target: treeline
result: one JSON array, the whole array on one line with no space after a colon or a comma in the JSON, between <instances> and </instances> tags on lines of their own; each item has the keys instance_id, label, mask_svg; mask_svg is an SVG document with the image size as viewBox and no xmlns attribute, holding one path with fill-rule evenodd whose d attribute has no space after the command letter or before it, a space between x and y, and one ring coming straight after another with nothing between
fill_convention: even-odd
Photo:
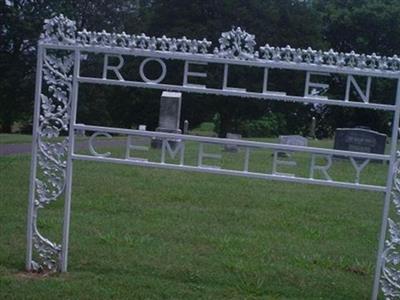
<instances>
[{"instance_id":1,"label":"treeline","mask_svg":"<svg viewBox=\"0 0 400 300\"><path fill-rule=\"evenodd\" d=\"M5 0L0 5L0 131L10 132L13 124L19 123L21 130L29 131L32 121L36 49L37 40L42 30L43 20L62 13L77 23L77 27L98 31L104 29L110 32L144 33L148 35L161 36L199 38L205 37L216 45L221 33L230 30L232 25L239 26L256 36L256 42L261 46L267 42L274 46L311 47L315 49L343 51L392 56L400 53L400 0L221 0L120 0L106 1L74 0L70 1L50 0L21 0L17 1ZM213 120L220 135L224 136L227 131L241 132L247 135L275 135L281 133L293 133L308 134L312 117L317 117L317 134L322 137L331 135L337 127L367 126L382 132L388 131L391 114L377 111L286 103L237 99L226 97L184 94L181 120L188 119L192 127L204 121ZM79 121L88 124L99 124L131 128L141 124L147 124L149 128L156 128L160 92L137 89L93 86L87 85L80 88ZM304 87L304 75L288 73L275 80L273 88L285 86L287 91ZM384 98L394 97L388 85L382 84L375 87L373 92ZM252 80L241 70L236 70L234 81ZM207 76L214 77L212 72Z\"/></svg>"}]
</instances>

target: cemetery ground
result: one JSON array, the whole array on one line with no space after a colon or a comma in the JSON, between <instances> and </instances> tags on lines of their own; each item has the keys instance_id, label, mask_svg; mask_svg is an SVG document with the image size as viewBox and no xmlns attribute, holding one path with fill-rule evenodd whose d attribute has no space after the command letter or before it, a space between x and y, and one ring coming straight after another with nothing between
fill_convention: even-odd
<instances>
[{"instance_id":1,"label":"cemetery ground","mask_svg":"<svg viewBox=\"0 0 400 300\"><path fill-rule=\"evenodd\" d=\"M69 270L68 274L29 274L24 272L26 221L30 159L29 155L0 156L0 299L198 299L366 299L370 297L378 240L383 197L381 193L205 174L78 161L74 162ZM51 240L60 241L62 224L63 200L40 210L39 226L43 234ZM384 184L386 168L381 164L370 163L362 174L373 183ZM340 177L354 176L354 170L343 162L333 171ZM252 156L260 168L270 168L271 159L261 154ZM235 153L224 153L225 164L240 165ZM185 158L195 160L197 149L189 144ZM311 141L311 146L331 147L332 141ZM307 158L301 153L295 160L305 165ZM103 149L111 151L124 151L113 149Z\"/></svg>"}]
</instances>

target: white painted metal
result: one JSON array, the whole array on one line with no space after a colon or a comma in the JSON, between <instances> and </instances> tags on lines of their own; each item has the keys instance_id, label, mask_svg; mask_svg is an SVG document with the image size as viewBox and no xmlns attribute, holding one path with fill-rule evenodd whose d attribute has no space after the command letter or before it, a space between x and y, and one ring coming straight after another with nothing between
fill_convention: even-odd
<instances>
[{"instance_id":1,"label":"white painted metal","mask_svg":"<svg viewBox=\"0 0 400 300\"><path fill-rule=\"evenodd\" d=\"M90 161L107 162L121 164L133 165L147 167L167 169L190 171L194 172L227 175L238 176L252 178L264 179L288 182L319 185L353 189L379 192L383 192L387 189L385 187L363 184L358 184L343 182L303 178L282 175L272 174L266 174L250 172L236 171L238 170L223 169L211 166L195 166L153 162L138 160L130 160L117 158L92 156L80 154L73 154L72 158L77 160Z\"/></svg>"},{"instance_id":2,"label":"white painted metal","mask_svg":"<svg viewBox=\"0 0 400 300\"><path fill-rule=\"evenodd\" d=\"M245 91L238 89L226 89L204 88L196 86L184 86L168 84L159 84L135 81L107 79L84 77L79 77L79 83L104 84L120 86L125 86L166 90L170 90L183 92L229 96L269 100L306 103L314 103L347 107L366 108L380 110L395 111L395 105L391 105L375 103L369 103L322 98L320 97L311 97L291 96L281 93L270 91L264 93L260 93Z\"/></svg>"},{"instance_id":3,"label":"white painted metal","mask_svg":"<svg viewBox=\"0 0 400 300\"><path fill-rule=\"evenodd\" d=\"M67 271L69 229L71 206L73 160L101 161L132 165L247 177L385 192L385 200L382 215L382 223L372 296L373 300L377 299L380 286L385 299L400 299L399 253L400 245L400 222L389 218L390 204L394 205L396 215L400 221L400 158L396 156L400 110L400 60L398 56L389 57L351 53L339 53L332 50L295 49L290 47L272 47L267 44L256 51L254 36L238 28L221 34L218 46L210 53L211 41L199 40L149 37L144 34L134 35L99 32L77 31L74 22L61 15L46 21L38 48L30 189L28 211L26 269L38 271L44 268L63 271ZM104 84L251 98L267 100L299 102L383 110L394 112L390 155L386 155L247 141L192 136L169 133L122 129L75 124L79 83ZM161 162L152 162L134 157L115 158L95 152L91 142L91 155L74 154L75 131L80 129L96 132L125 134L129 143L131 136L155 137L163 139ZM249 171L250 152L251 148L268 149L275 151L298 151L312 154L311 173L315 171L325 172L325 180L311 178L300 178L290 175L279 173L275 170L272 174L257 173ZM58 199L65 192L63 237L62 246L51 242L40 234L37 225L37 210ZM218 154L205 152L202 143L221 144L232 144L246 149L243 170L232 170L202 164L202 158L219 158ZM274 69L296 70L306 72L305 96L292 96L282 92L268 91L268 72ZM264 68L264 76L261 93L249 92L245 90L228 86L229 67L233 65ZM347 85L344 99L331 99L310 93L310 87L326 89L327 84L310 82L310 77L314 74L323 75L336 74L347 75ZM189 71L189 64L207 65L207 63L216 63L224 66L222 89L209 88L203 85L189 83L191 77L205 78L207 73ZM386 187L359 183L360 173L368 161L374 159L390 162ZM396 100L394 105L378 103L369 99L372 78L394 79L398 81ZM326 172L331 162L332 154L348 157L356 170L356 182L340 182L332 180ZM100 53L106 56L102 78L80 77L80 53ZM164 60L184 60L183 85L174 85L161 83L168 71ZM124 56L135 56L145 58L140 65L139 74L142 82L125 80L120 72L124 62ZM201 142L197 166L184 165L184 140ZM150 61L157 61L161 67L161 75L155 79L148 78L145 73L145 64ZM362 91L353 76L367 76L366 92ZM358 93L363 102L350 101L349 96L351 84ZM315 155L327 156L328 165L315 165ZM166 150L171 157L180 154L179 164L166 163ZM60 136L60 132L69 130L69 138L60 142L53 138ZM115 66L109 65L108 56L119 57L119 64ZM183 141L174 149L169 146L168 139ZM365 158L364 163L358 164L354 158ZM118 80L107 77L112 71Z\"/></svg>"},{"instance_id":4,"label":"white painted metal","mask_svg":"<svg viewBox=\"0 0 400 300\"><path fill-rule=\"evenodd\" d=\"M123 163L124 160L129 164L144 166L187 170L201 172L206 172L256 178L260 178L312 184L323 184L331 186L343 187L361 190L379 191L384 192L387 187L356 183L333 181L326 171L330 167L332 155L338 155L352 158L353 157L372 159L380 159L384 161L389 160L389 156L369 153L364 153L308 147L289 145L268 143L231 139L226 139L176 134L172 133L155 132L95 126L89 126L78 124L74 126L74 130L80 130L100 132L105 135L111 133L124 134L128 136L127 141L132 136L142 136L163 139L163 146L165 141L169 140L173 141L179 139L181 142L176 150L169 149L169 154L174 156L180 151L180 165L165 163L165 152L168 148L162 148L161 157L161 162L150 162L145 159L131 157L127 154L124 159L106 157L109 155L94 155L97 157L96 161L114 162ZM327 180L314 179L312 174L309 178L301 178L290 175L277 172L275 165L271 174L256 173L248 171L249 154L249 149L268 149L272 150L276 153L280 151L292 151L311 153L312 157L311 174L316 170L322 171ZM226 169L222 169L217 166L204 165L202 162L204 158L221 159L220 155L215 153L208 153L204 151L203 146L205 144L222 145L233 144L246 149L246 153L244 163L244 171L237 171ZM198 163L198 167L184 165L184 141L190 141L199 142ZM315 166L315 155L321 155L328 158L328 165ZM74 154L72 158L81 160L93 160L90 155ZM134 146L136 150L148 151L141 146ZM294 162L280 161L278 163L294 165ZM127 151L133 146L129 145ZM278 160L274 159L274 164Z\"/></svg>"},{"instance_id":5,"label":"white painted metal","mask_svg":"<svg viewBox=\"0 0 400 300\"><path fill-rule=\"evenodd\" d=\"M382 265L384 258L382 254L384 250L387 230L387 225L393 190L393 187L397 168L399 167L397 154L398 150L397 145L398 141L400 113L400 77L397 84L396 105L396 110L392 124L392 132L390 156L390 160L387 179L384 203L382 214L382 220L380 236L379 240L375 274L373 286L372 299L377 299L379 291L379 286L382 269ZM391 285L391 281L382 279L386 284ZM397 284L399 289L400 282L397 278ZM398 260L400 261L400 255L397 251ZM397 296L400 297L400 290L398 290ZM395 235L400 236L400 232L396 232ZM391 297L387 299L396 299ZM400 227L396 229L400 230ZM400 241L396 242L400 244ZM396 282L396 279L392 281Z\"/></svg>"},{"instance_id":6,"label":"white painted metal","mask_svg":"<svg viewBox=\"0 0 400 300\"><path fill-rule=\"evenodd\" d=\"M88 52L110 54L116 54L136 56L162 58L189 61L203 62L244 66L266 67L272 69L281 69L305 71L316 72L334 73L335 74L367 76L383 78L398 78L400 72L397 68L395 71L385 71L378 69L366 69L333 65L321 65L309 63L299 63L282 61L266 60L242 60L234 59L230 60L225 58L221 58L211 54L196 54L184 52L165 52L161 51L136 48L131 48L131 49L97 45L96 46L70 45L59 45L50 43L46 43L46 48L59 49L64 49L73 50L78 48L83 52Z\"/></svg>"},{"instance_id":7,"label":"white painted metal","mask_svg":"<svg viewBox=\"0 0 400 300\"><path fill-rule=\"evenodd\" d=\"M71 206L72 184L73 161L72 160L73 153L75 140L75 134L72 129L69 132L69 140L67 161L66 172L66 181L64 210L63 227L63 240L61 252L61 258L60 267L62 273L67 271L68 256L69 234L70 222ZM80 51L76 50L74 54L74 65L72 87L72 91L70 95L70 104L71 108L70 119L70 128L75 124L77 110L78 90L77 78L80 71Z\"/></svg>"},{"instance_id":8,"label":"white painted metal","mask_svg":"<svg viewBox=\"0 0 400 300\"><path fill-rule=\"evenodd\" d=\"M165 78L167 70L165 63L161 60L157 58L147 58L143 60L143 61L140 65L139 72L140 76L144 82L154 84L156 84L160 82ZM157 79L149 79L145 74L144 70L145 66L149 61L154 61L158 62L161 67L162 70L161 73Z\"/></svg>"},{"instance_id":9,"label":"white painted metal","mask_svg":"<svg viewBox=\"0 0 400 300\"><path fill-rule=\"evenodd\" d=\"M43 54L43 48L39 43L38 45L37 56L35 96L33 124L33 128L32 145L30 178L29 197L28 209L27 218L27 242L26 265L26 269L31 272L33 267L32 265L33 235L34 219L35 185L35 181L37 169L37 160L38 142L36 133L38 132L39 121L40 111L40 95L42 84L42 76Z\"/></svg>"},{"instance_id":10,"label":"white painted metal","mask_svg":"<svg viewBox=\"0 0 400 300\"><path fill-rule=\"evenodd\" d=\"M172 133L150 131L146 131L131 129L118 128L98 126L79 124L75 124L72 129L79 130L83 130L99 132L105 132L117 134L151 137L176 139L178 138L184 141L197 141L197 142L221 144L234 145L246 147L269 149L285 151L292 151L312 153L350 157L356 157L370 159L375 159L385 161L389 161L391 156L372 153L367 153L350 151L311 147L283 144L270 143L224 138L223 139L219 138L200 136L188 135L183 135Z\"/></svg>"}]
</instances>

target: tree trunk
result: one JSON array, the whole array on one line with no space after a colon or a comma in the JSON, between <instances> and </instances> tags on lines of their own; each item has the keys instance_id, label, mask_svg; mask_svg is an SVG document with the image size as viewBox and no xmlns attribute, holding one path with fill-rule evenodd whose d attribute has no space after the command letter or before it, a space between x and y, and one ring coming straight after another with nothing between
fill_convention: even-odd
<instances>
[{"instance_id":1,"label":"tree trunk","mask_svg":"<svg viewBox=\"0 0 400 300\"><path fill-rule=\"evenodd\" d=\"M232 130L232 122L231 117L229 114L229 113L220 112L220 127L218 133L218 137L223 138L225 138L227 133Z\"/></svg>"}]
</instances>

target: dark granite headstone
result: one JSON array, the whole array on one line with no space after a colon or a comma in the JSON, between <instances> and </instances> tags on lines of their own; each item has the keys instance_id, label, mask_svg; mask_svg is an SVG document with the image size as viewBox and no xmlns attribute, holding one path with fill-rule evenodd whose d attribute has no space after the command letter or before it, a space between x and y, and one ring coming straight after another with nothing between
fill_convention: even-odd
<instances>
[{"instance_id":1,"label":"dark granite headstone","mask_svg":"<svg viewBox=\"0 0 400 300\"><path fill-rule=\"evenodd\" d=\"M334 149L341 150L345 150L349 151L370 153L383 154L385 153L386 135L372 130L361 128L337 128L335 134L334 145Z\"/></svg>"}]
</instances>

